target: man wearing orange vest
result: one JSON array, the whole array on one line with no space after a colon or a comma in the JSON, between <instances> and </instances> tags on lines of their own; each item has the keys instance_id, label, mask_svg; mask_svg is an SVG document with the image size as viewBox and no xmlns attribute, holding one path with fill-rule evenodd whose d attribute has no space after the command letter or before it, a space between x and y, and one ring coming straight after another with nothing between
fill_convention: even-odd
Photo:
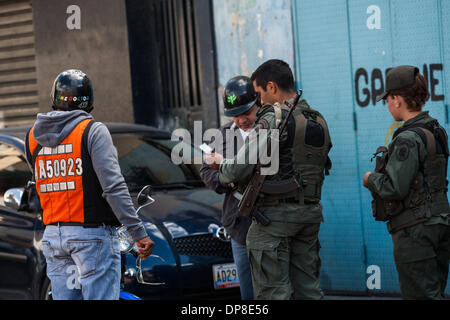
<instances>
[{"instance_id":1,"label":"man wearing orange vest","mask_svg":"<svg viewBox=\"0 0 450 320\"><path fill-rule=\"evenodd\" d=\"M34 171L34 177L43 212L43 221L46 226L42 242L43 250L47 265L47 275L51 281L53 299L58 300L84 299L89 300L118 300L120 291L121 261L118 239L115 226L125 225L129 233L138 246L139 252L144 259L150 255L154 246L134 208L127 186L120 170L117 153L108 130L104 124L95 121L90 114L93 108L93 86L86 74L78 70L67 70L58 75L54 83L51 94L54 111L37 115L37 120L27 135L26 142L27 159Z\"/></svg>"}]
</instances>

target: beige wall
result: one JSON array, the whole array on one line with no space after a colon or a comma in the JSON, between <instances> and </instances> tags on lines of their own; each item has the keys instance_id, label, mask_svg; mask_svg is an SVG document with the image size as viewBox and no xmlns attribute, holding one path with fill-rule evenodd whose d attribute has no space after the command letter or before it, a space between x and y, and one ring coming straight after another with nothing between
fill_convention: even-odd
<instances>
[{"instance_id":1,"label":"beige wall","mask_svg":"<svg viewBox=\"0 0 450 320\"><path fill-rule=\"evenodd\" d=\"M95 108L92 113L97 121L122 122L134 123L132 100L127 25L124 0L32 0L35 34L35 38L39 100L39 112L47 112L50 108L50 91L54 80L59 73L67 69L76 68L86 72L94 84L95 100L94 104ZM81 10L81 30L69 30L66 23L71 14L65 13L70 5L78 5Z\"/></svg>"}]
</instances>

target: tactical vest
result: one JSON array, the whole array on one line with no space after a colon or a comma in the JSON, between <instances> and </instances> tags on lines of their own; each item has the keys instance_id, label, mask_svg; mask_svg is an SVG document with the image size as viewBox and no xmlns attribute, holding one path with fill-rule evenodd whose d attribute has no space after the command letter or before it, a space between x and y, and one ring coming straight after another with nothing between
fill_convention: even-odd
<instances>
[{"instance_id":1,"label":"tactical vest","mask_svg":"<svg viewBox=\"0 0 450 320\"><path fill-rule=\"evenodd\" d=\"M398 200L385 200L372 191L372 209L374 218L378 221L389 221L387 225L389 233L393 233L404 228L426 221L433 216L437 216L441 213L446 212L450 212L450 207L447 198L447 174L448 152L447 136L444 129L435 120L425 124L417 124L403 128L395 133L394 138L401 132L407 130L416 132L420 137L427 149L427 155L425 161L420 166L419 170L410 187L410 191L404 199ZM375 172L386 173L385 169L389 158L389 150L385 147L379 147L375 153L376 161Z\"/></svg>"},{"instance_id":2,"label":"tactical vest","mask_svg":"<svg viewBox=\"0 0 450 320\"><path fill-rule=\"evenodd\" d=\"M321 191L324 179L324 175L328 175L331 168L331 161L328 155L332 145L327 124L322 115L317 111L311 108L304 99L301 99L288 120L286 129L287 133L287 140L280 144L279 153L279 169L277 174L267 177L263 186L261 198L268 204L273 201L289 199L300 204L318 203L321 199ZM260 116L270 111L275 112L276 126L288 115L289 109L285 104L276 103L262 112Z\"/></svg>"},{"instance_id":3,"label":"tactical vest","mask_svg":"<svg viewBox=\"0 0 450 320\"><path fill-rule=\"evenodd\" d=\"M43 211L43 221L45 225L61 222L87 226L97 226L103 224L116 226L120 225L110 206L102 196L103 190L92 165L92 161L88 152L87 139L90 128L94 122L91 118L79 123L72 131L59 145L52 148L48 147L42 147L35 139L33 135L33 128L27 133L26 144L27 155L34 169L34 178L36 182L36 188Z\"/></svg>"}]
</instances>

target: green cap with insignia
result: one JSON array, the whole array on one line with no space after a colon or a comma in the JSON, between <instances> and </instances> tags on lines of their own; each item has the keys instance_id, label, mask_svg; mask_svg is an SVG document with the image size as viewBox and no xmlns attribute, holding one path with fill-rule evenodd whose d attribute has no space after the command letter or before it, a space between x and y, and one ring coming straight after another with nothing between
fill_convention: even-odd
<instances>
[{"instance_id":1,"label":"green cap with insignia","mask_svg":"<svg viewBox=\"0 0 450 320\"><path fill-rule=\"evenodd\" d=\"M395 90L407 88L411 87L415 82L416 75L419 73L419 69L417 67L406 65L402 65L404 66L399 66L391 69L387 72L385 86L385 91L381 95L377 97L376 101L378 102L383 99L386 99L388 95L391 90Z\"/></svg>"}]
</instances>

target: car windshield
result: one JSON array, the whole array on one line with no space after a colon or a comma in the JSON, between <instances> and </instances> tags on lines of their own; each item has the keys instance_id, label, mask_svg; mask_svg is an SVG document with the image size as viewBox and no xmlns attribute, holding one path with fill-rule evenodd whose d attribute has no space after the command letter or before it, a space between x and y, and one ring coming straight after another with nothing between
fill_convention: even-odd
<instances>
[{"instance_id":1,"label":"car windshield","mask_svg":"<svg viewBox=\"0 0 450 320\"><path fill-rule=\"evenodd\" d=\"M167 139L154 139L140 135L130 134L112 134L113 140L118 152L121 170L130 191L138 191L144 186L150 184L154 188L191 188L197 186L203 186L199 173L200 165L195 165L194 159L201 159L201 151L191 147L191 155L183 155L183 163L179 165L174 164L171 159L172 148L180 142Z\"/></svg>"}]
</instances>

